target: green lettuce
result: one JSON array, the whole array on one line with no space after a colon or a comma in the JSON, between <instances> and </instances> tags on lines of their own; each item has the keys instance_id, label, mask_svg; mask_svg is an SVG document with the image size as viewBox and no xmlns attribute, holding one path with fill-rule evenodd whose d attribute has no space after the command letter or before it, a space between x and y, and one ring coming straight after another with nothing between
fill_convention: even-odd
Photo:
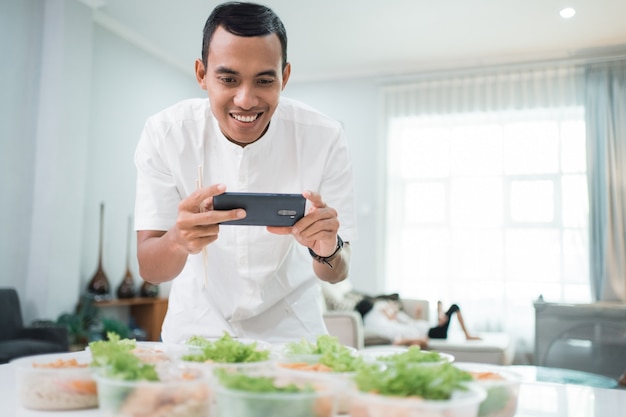
<instances>
[{"instance_id":1,"label":"green lettuce","mask_svg":"<svg viewBox=\"0 0 626 417\"><path fill-rule=\"evenodd\" d=\"M110 332L107 334L108 340L102 340L89 343L92 359L91 366L99 369L105 377L129 381L145 380L148 381L156 381L159 379L154 365L150 364L144 364L132 351L136 346L136 341L133 339L121 339L116 333Z\"/></svg>"},{"instance_id":2,"label":"green lettuce","mask_svg":"<svg viewBox=\"0 0 626 417\"><path fill-rule=\"evenodd\" d=\"M240 391L261 395L236 395L222 394L217 397L217 410L219 415L232 416L261 417L289 415L291 417L315 417L315 399L313 395L300 395L316 392L311 384L301 386L291 383L284 385L276 385L272 377L260 376L254 376L238 373L232 373L219 368L215 373L224 387L234 391Z\"/></svg>"},{"instance_id":3,"label":"green lettuce","mask_svg":"<svg viewBox=\"0 0 626 417\"><path fill-rule=\"evenodd\" d=\"M466 383L472 380L471 374L455 367L448 363L431 366L412 366L401 361L394 366L385 368L372 364L361 366L357 371L354 380L359 390L363 392L374 393L387 396L410 397L414 396L429 400L446 400L451 398L452 393L456 390L467 390Z\"/></svg>"},{"instance_id":4,"label":"green lettuce","mask_svg":"<svg viewBox=\"0 0 626 417\"><path fill-rule=\"evenodd\" d=\"M357 368L363 364L363 360L358 356L353 354L351 350L339 342L338 338L328 335L319 335L314 343L304 339L297 342L290 342L285 347L285 353L287 356L302 355L320 355L319 363L329 367L335 372L354 372Z\"/></svg>"},{"instance_id":5,"label":"green lettuce","mask_svg":"<svg viewBox=\"0 0 626 417\"><path fill-rule=\"evenodd\" d=\"M269 360L270 352L268 349L258 350L256 342L246 344L231 337L227 332L219 339L213 341L197 336L192 336L186 343L192 346L197 346L201 348L201 352L192 354L183 355L182 359L185 361L194 362L239 363L257 362Z\"/></svg>"},{"instance_id":6,"label":"green lettuce","mask_svg":"<svg viewBox=\"0 0 626 417\"><path fill-rule=\"evenodd\" d=\"M416 363L426 363L443 361L444 359L438 352L432 351L423 351L417 346L410 346L407 351L390 355L377 356L377 360L390 364L396 364L403 363L407 364Z\"/></svg>"}]
</instances>

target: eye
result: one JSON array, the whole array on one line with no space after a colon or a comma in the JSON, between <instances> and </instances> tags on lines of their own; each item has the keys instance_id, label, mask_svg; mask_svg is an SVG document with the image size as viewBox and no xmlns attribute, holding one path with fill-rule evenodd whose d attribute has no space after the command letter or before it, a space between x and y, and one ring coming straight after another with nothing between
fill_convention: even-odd
<instances>
[{"instance_id":1,"label":"eye","mask_svg":"<svg viewBox=\"0 0 626 417\"><path fill-rule=\"evenodd\" d=\"M237 80L233 77L219 77L219 81L223 84L228 85L236 84Z\"/></svg>"},{"instance_id":2,"label":"eye","mask_svg":"<svg viewBox=\"0 0 626 417\"><path fill-rule=\"evenodd\" d=\"M257 83L262 86L267 86L273 84L275 80L273 79L262 78L262 79L257 80Z\"/></svg>"}]
</instances>

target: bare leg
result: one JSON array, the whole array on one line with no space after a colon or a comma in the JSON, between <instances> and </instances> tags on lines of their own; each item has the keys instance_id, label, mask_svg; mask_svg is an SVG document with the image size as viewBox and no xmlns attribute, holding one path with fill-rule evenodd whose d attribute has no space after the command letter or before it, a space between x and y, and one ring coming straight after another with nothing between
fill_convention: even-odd
<instances>
[{"instance_id":1,"label":"bare leg","mask_svg":"<svg viewBox=\"0 0 626 417\"><path fill-rule=\"evenodd\" d=\"M423 349L426 349L428 346L428 339L426 338L415 338L413 339L397 339L393 341L393 345L402 346L418 346Z\"/></svg>"},{"instance_id":2,"label":"bare leg","mask_svg":"<svg viewBox=\"0 0 626 417\"><path fill-rule=\"evenodd\" d=\"M459 323L465 335L467 340L481 340L481 338L476 336L471 335L468 331L464 322L464 320L462 314L460 310L459 309L456 313Z\"/></svg>"},{"instance_id":3,"label":"bare leg","mask_svg":"<svg viewBox=\"0 0 626 417\"><path fill-rule=\"evenodd\" d=\"M444 313L442 303L443 302L439 301L437 303L438 324L440 326L444 324L449 320L448 316Z\"/></svg>"}]
</instances>

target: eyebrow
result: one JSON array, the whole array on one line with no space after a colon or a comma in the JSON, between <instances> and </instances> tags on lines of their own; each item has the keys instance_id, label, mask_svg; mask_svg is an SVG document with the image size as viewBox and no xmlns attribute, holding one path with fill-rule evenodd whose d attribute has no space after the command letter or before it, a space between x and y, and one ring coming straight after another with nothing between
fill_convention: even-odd
<instances>
[{"instance_id":1,"label":"eyebrow","mask_svg":"<svg viewBox=\"0 0 626 417\"><path fill-rule=\"evenodd\" d=\"M215 68L215 73L220 74L222 74L239 75L239 72L227 67L222 66ZM274 70L267 70L258 73L254 76L258 77L261 76L265 76L276 77L278 73Z\"/></svg>"}]
</instances>

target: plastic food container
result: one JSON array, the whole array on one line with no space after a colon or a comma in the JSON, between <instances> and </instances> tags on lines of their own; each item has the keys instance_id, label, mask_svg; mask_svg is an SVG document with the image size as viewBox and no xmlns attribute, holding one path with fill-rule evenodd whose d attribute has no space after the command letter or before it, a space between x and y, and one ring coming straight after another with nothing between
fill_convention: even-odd
<instances>
[{"instance_id":1,"label":"plastic food container","mask_svg":"<svg viewBox=\"0 0 626 417\"><path fill-rule=\"evenodd\" d=\"M228 349L228 354L220 355L215 358L202 361L198 361L192 356L202 355L205 348L204 346L184 345L179 345L179 350L176 351L176 356L178 361L187 365L201 370L210 378L212 378L214 370L220 368L225 368L231 371L238 371L247 372L260 371L274 368L275 360L272 356L271 345L265 342L258 341L247 339L233 339L229 342L233 344ZM254 361L249 356L250 350L243 349L239 350L241 346L248 347L253 344L255 345L254 351L259 352L263 352L267 351L267 359ZM220 343L221 338L212 340L206 339L210 343ZM231 354L231 352L240 350L238 354ZM180 346L184 346L181 351Z\"/></svg>"},{"instance_id":2,"label":"plastic food container","mask_svg":"<svg viewBox=\"0 0 626 417\"><path fill-rule=\"evenodd\" d=\"M183 345L173 344L166 344L162 342L142 341L137 341L134 348L130 352L139 358L143 363L156 364L162 362L172 362L177 360L182 354L187 352L187 348ZM91 347L88 345L84 351L91 352Z\"/></svg>"},{"instance_id":3,"label":"plastic food container","mask_svg":"<svg viewBox=\"0 0 626 417\"><path fill-rule=\"evenodd\" d=\"M480 404L478 415L480 417L513 417L516 413L518 401L521 380L521 376L500 366L475 363L456 363L455 366L471 373L475 383L486 390L486 397Z\"/></svg>"},{"instance_id":4,"label":"plastic food container","mask_svg":"<svg viewBox=\"0 0 626 417\"><path fill-rule=\"evenodd\" d=\"M274 346L272 349L274 356L278 358L278 361L285 362L299 362L311 364L315 364L319 362L322 356L322 353L315 354L291 353L288 348L287 344L282 344L284 345ZM357 354L358 352L355 348L348 346L342 345L342 349L350 352L353 354Z\"/></svg>"},{"instance_id":5,"label":"plastic food container","mask_svg":"<svg viewBox=\"0 0 626 417\"><path fill-rule=\"evenodd\" d=\"M337 396L337 414L344 414L348 412L350 400L349 390L353 387L353 379L356 372L335 372L324 367L320 367L320 363L309 363L285 360L278 362L277 366L278 372L293 378L305 378L315 376L329 380L336 386L338 391Z\"/></svg>"},{"instance_id":6,"label":"plastic food container","mask_svg":"<svg viewBox=\"0 0 626 417\"><path fill-rule=\"evenodd\" d=\"M467 391L455 391L449 400L425 400L418 398L406 397L386 396L353 391L349 412L350 417L477 417L479 405L486 395L482 388L474 384L470 384Z\"/></svg>"},{"instance_id":7,"label":"plastic food container","mask_svg":"<svg viewBox=\"0 0 626 417\"><path fill-rule=\"evenodd\" d=\"M97 385L93 376L93 371L89 366L92 358L88 352L78 352L74 353L61 353L30 356L13 360L11 364L15 369L18 396L22 406L29 409L50 411L57 410L69 410L95 408L98 404Z\"/></svg>"},{"instance_id":8,"label":"plastic food container","mask_svg":"<svg viewBox=\"0 0 626 417\"><path fill-rule=\"evenodd\" d=\"M446 363L452 363L455 359L453 355L440 352L422 350L417 347L406 348L400 347L381 347L377 348L367 348L359 352L365 361L381 363L388 366L392 366L395 358L399 358L408 355L415 360L410 363L418 366L434 366Z\"/></svg>"},{"instance_id":9,"label":"plastic food container","mask_svg":"<svg viewBox=\"0 0 626 417\"><path fill-rule=\"evenodd\" d=\"M230 388L217 378L214 386L215 406L215 412L214 417L233 417L237 416L254 417L282 416L299 417L334 417L337 412L337 398L338 388L332 380L314 375L289 375L275 371L265 372L241 372L237 374L255 377L267 378L274 386L283 387L290 385L298 387L298 391L293 392L257 392L236 388Z\"/></svg>"},{"instance_id":10,"label":"plastic food container","mask_svg":"<svg viewBox=\"0 0 626 417\"><path fill-rule=\"evenodd\" d=\"M207 379L200 370L183 365L177 365L169 363L162 363L157 366L160 381L127 381L111 378L101 375L96 375L100 412L103 417L141 417L148 416L171 417L210 417L210 392Z\"/></svg>"},{"instance_id":11,"label":"plastic food container","mask_svg":"<svg viewBox=\"0 0 626 417\"><path fill-rule=\"evenodd\" d=\"M204 373L207 378L212 379L214 376L215 369L226 369L232 372L252 372L270 370L275 368L275 359L270 359L262 361L244 362L214 362L216 361L197 362L184 360L184 355L180 357L179 363L182 363L189 367L197 369Z\"/></svg>"},{"instance_id":12,"label":"plastic food container","mask_svg":"<svg viewBox=\"0 0 626 417\"><path fill-rule=\"evenodd\" d=\"M143 341L141 342L136 342L136 347L131 351L135 356L139 357L142 362L147 363L156 364L162 362L174 361L183 352L183 348L177 345L170 345L159 342L147 342Z\"/></svg>"},{"instance_id":13,"label":"plastic food container","mask_svg":"<svg viewBox=\"0 0 626 417\"><path fill-rule=\"evenodd\" d=\"M205 345L217 343L227 338L238 344L248 345L255 344L257 350L272 350L273 345L264 341L246 338L239 338L226 335L220 338L206 338L198 336L191 338L195 340L180 344L166 344L169 348L173 348L176 352L193 353L200 352Z\"/></svg>"}]
</instances>

